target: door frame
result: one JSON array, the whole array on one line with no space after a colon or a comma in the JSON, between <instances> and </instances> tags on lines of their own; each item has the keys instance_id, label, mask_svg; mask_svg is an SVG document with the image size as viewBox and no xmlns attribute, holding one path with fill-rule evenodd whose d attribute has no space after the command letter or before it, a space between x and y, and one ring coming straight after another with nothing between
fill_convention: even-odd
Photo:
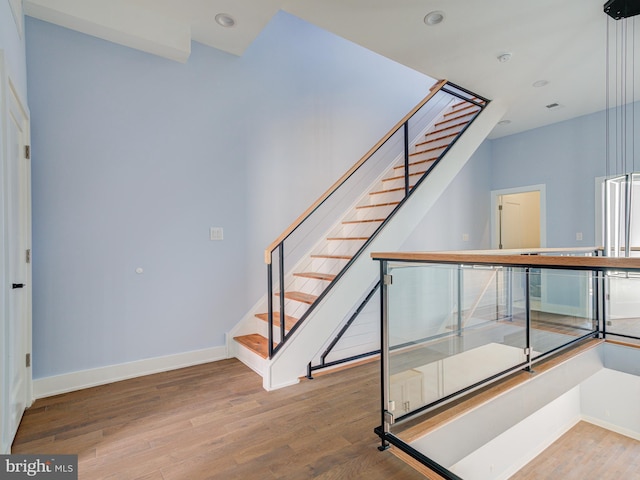
<instances>
[{"instance_id":1,"label":"door frame","mask_svg":"<svg viewBox=\"0 0 640 480\"><path fill-rule=\"evenodd\" d=\"M504 195L533 192L538 191L540 194L540 247L544 249L547 245L547 235L546 194L546 184L533 185L495 190L491 190L491 213L490 217L491 239L491 249L498 249L499 245L499 233L498 200L499 196Z\"/></svg>"},{"instance_id":2,"label":"door frame","mask_svg":"<svg viewBox=\"0 0 640 480\"><path fill-rule=\"evenodd\" d=\"M12 200L8 192L8 172L9 164L7 140L8 136L8 123L11 95L15 101L17 108L21 110L24 120L25 145L30 145L30 114L25 102L12 81L5 59L4 51L0 49L0 180L3 192L0 196L0 254L4 270L0 278L0 298L3 306L0 310L0 330L3 340L7 338L8 329L9 307L8 297L11 282L9 264L9 221L8 214ZM10 381L6 358L8 345L2 344L0 360L0 454L9 454L13 438L12 433L8 431L9 405L10 394L7 387ZM32 263L27 263L25 294L26 296L24 335L25 333L25 353L32 353ZM31 250L31 237L31 161L27 160L24 167L25 183L25 197L24 210L20 213L26 217L25 246ZM32 368L27 368L25 375L25 406L30 406L33 401L33 389Z\"/></svg>"}]
</instances>

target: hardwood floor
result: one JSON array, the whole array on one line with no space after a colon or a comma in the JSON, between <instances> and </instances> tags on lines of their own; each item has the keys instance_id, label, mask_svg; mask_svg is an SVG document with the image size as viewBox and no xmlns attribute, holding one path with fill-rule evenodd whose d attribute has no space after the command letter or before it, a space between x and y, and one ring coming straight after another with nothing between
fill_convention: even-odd
<instances>
[{"instance_id":1,"label":"hardwood floor","mask_svg":"<svg viewBox=\"0 0 640 480\"><path fill-rule=\"evenodd\" d=\"M39 400L26 412L12 449L13 453L79 454L79 478L119 480L288 479L366 479L407 480L424 478L389 452L378 452L379 439L372 431L379 423L379 376L377 363L368 364L311 380L303 380L299 385L272 392L264 391L259 377L235 359L217 362L130 380Z\"/></svg>"},{"instance_id":2,"label":"hardwood floor","mask_svg":"<svg viewBox=\"0 0 640 480\"><path fill-rule=\"evenodd\" d=\"M580 422L517 473L510 480L530 480L547 479L578 480L592 479L603 480L635 480L640 479L640 442L630 438L585 422Z\"/></svg>"}]
</instances>

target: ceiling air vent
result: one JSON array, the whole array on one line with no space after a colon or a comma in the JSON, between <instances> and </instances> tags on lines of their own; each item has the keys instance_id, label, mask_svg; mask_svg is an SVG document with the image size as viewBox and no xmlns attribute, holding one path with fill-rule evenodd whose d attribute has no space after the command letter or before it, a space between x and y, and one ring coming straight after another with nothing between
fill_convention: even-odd
<instances>
[{"instance_id":1,"label":"ceiling air vent","mask_svg":"<svg viewBox=\"0 0 640 480\"><path fill-rule=\"evenodd\" d=\"M550 110L556 109L561 107L561 105L559 103L556 102L546 105L546 108Z\"/></svg>"}]
</instances>

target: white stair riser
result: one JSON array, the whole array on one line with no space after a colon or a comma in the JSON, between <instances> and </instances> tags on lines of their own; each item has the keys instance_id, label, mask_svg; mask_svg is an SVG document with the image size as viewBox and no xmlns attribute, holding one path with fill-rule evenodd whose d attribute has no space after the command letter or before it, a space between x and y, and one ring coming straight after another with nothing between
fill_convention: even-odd
<instances>
[{"instance_id":1,"label":"white stair riser","mask_svg":"<svg viewBox=\"0 0 640 480\"><path fill-rule=\"evenodd\" d=\"M370 237L373 233L377 227L377 225L372 223L366 223L362 224L343 224L332 232L332 236L337 237Z\"/></svg>"},{"instance_id":2,"label":"white stair riser","mask_svg":"<svg viewBox=\"0 0 640 480\"><path fill-rule=\"evenodd\" d=\"M354 240L346 240L340 241L334 240L336 241L327 241L326 247L322 253L325 253L335 255L348 255L353 256L360 248L364 243L364 241Z\"/></svg>"},{"instance_id":3,"label":"white stair riser","mask_svg":"<svg viewBox=\"0 0 640 480\"><path fill-rule=\"evenodd\" d=\"M449 145L454 137L449 138L440 138L425 144L418 144L413 148L411 153L418 152L429 149L429 151L433 151L430 149L439 148L443 148ZM432 139L426 139L427 141Z\"/></svg>"},{"instance_id":4,"label":"white stair riser","mask_svg":"<svg viewBox=\"0 0 640 480\"><path fill-rule=\"evenodd\" d=\"M379 193L369 195L369 204L376 204L392 202L398 202L404 198L404 191L403 190L399 191L395 191L391 192Z\"/></svg>"}]
</instances>

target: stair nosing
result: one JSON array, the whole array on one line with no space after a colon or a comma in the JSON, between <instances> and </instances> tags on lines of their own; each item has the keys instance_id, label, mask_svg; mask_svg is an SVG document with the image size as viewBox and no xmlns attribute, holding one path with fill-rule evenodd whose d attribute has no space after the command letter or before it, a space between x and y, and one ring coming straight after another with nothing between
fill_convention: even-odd
<instances>
[{"instance_id":1,"label":"stair nosing","mask_svg":"<svg viewBox=\"0 0 640 480\"><path fill-rule=\"evenodd\" d=\"M331 274L324 274L320 272L297 272L292 275L301 278L306 278L319 280L326 281L333 281L337 275ZM320 278L323 277L333 277L331 278Z\"/></svg>"},{"instance_id":2,"label":"stair nosing","mask_svg":"<svg viewBox=\"0 0 640 480\"><path fill-rule=\"evenodd\" d=\"M251 334L234 337L235 341L257 355L266 360L268 357L268 339L257 333L253 333ZM247 338L256 339L260 338L260 349L256 349L253 344L246 341ZM276 344L274 341L273 345L275 348ZM264 346L261 345L264 344Z\"/></svg>"},{"instance_id":3,"label":"stair nosing","mask_svg":"<svg viewBox=\"0 0 640 480\"><path fill-rule=\"evenodd\" d=\"M397 176L393 177L385 178L381 180L382 182L399 180L404 178L404 175L400 175L402 176ZM409 173L409 176L423 175L426 171L427 170L419 172ZM404 165L400 166L393 167L395 168L393 169L404 168ZM411 166L411 164L408 165ZM418 163L420 162L415 162Z\"/></svg>"},{"instance_id":4,"label":"stair nosing","mask_svg":"<svg viewBox=\"0 0 640 480\"><path fill-rule=\"evenodd\" d=\"M295 301L306 304L311 305L317 300L318 296L297 291L285 291L284 298L290 300ZM280 292L275 292L275 296L280 296Z\"/></svg>"},{"instance_id":5,"label":"stair nosing","mask_svg":"<svg viewBox=\"0 0 640 480\"><path fill-rule=\"evenodd\" d=\"M353 257L352 256L342 255L318 254L313 254L309 256L312 258L323 258L332 259L345 260L349 260Z\"/></svg>"},{"instance_id":6,"label":"stair nosing","mask_svg":"<svg viewBox=\"0 0 640 480\"><path fill-rule=\"evenodd\" d=\"M390 202L379 204L356 206L356 209L362 209L371 208L384 207L397 205L401 202L399 201L395 202Z\"/></svg>"},{"instance_id":7,"label":"stair nosing","mask_svg":"<svg viewBox=\"0 0 640 480\"><path fill-rule=\"evenodd\" d=\"M327 237L327 240L332 241L365 241L369 239L371 237Z\"/></svg>"},{"instance_id":8,"label":"stair nosing","mask_svg":"<svg viewBox=\"0 0 640 480\"><path fill-rule=\"evenodd\" d=\"M368 223L379 223L384 221L385 219L383 218L381 219L366 219L350 220L340 222L343 224Z\"/></svg>"}]
</instances>

